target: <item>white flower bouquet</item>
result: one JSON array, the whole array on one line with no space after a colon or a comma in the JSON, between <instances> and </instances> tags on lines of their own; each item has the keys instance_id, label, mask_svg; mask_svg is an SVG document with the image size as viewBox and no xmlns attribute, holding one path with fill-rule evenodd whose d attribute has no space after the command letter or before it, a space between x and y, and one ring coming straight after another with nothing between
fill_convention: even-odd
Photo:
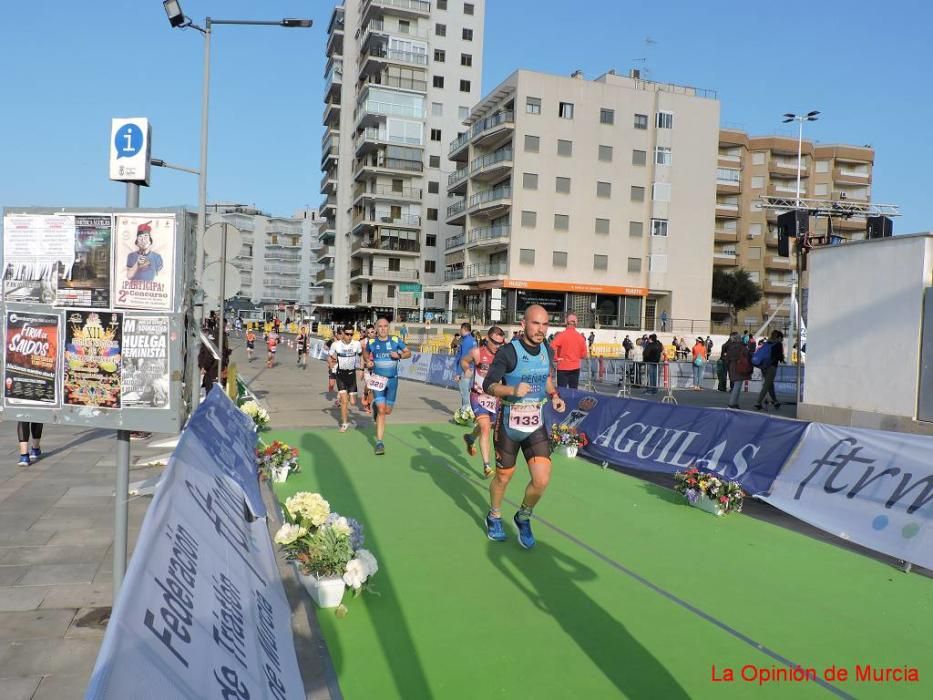
<instances>
[{"instance_id":1,"label":"white flower bouquet","mask_svg":"<svg viewBox=\"0 0 933 700\"><path fill-rule=\"evenodd\" d=\"M257 431L268 428L270 420L268 412L255 401L249 400L244 403L240 406L240 410L246 415L251 418Z\"/></svg>"}]
</instances>

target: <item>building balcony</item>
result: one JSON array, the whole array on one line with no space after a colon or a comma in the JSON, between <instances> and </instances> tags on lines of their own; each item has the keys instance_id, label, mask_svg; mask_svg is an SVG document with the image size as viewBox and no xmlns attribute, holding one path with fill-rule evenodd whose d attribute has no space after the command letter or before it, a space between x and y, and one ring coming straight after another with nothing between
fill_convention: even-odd
<instances>
[{"instance_id":1,"label":"building balcony","mask_svg":"<svg viewBox=\"0 0 933 700\"><path fill-rule=\"evenodd\" d=\"M856 189L844 189L840 187L837 187L833 194L832 200L841 200L867 203L870 198L867 188L863 182L863 187Z\"/></svg>"},{"instance_id":2,"label":"building balcony","mask_svg":"<svg viewBox=\"0 0 933 700\"><path fill-rule=\"evenodd\" d=\"M326 45L325 53L329 56L343 55L343 43L344 37L343 20L341 16L339 24L332 22Z\"/></svg>"},{"instance_id":3,"label":"building balcony","mask_svg":"<svg viewBox=\"0 0 933 700\"><path fill-rule=\"evenodd\" d=\"M713 265L719 267L735 267L738 263L738 257L736 253L729 253L715 252L713 256Z\"/></svg>"},{"instance_id":4,"label":"building balcony","mask_svg":"<svg viewBox=\"0 0 933 700\"><path fill-rule=\"evenodd\" d=\"M470 139L473 145L478 147L488 145L506 135L510 137L514 129L514 113L511 111L501 111L486 118L472 125L470 132Z\"/></svg>"},{"instance_id":5,"label":"building balcony","mask_svg":"<svg viewBox=\"0 0 933 700\"><path fill-rule=\"evenodd\" d=\"M398 28L393 28L388 26L383 19L372 19L361 28L360 33L363 45L372 40L371 37L385 37L394 36L409 39L413 38L420 39L427 39L430 35L426 28L422 29L410 28L404 31Z\"/></svg>"},{"instance_id":6,"label":"building balcony","mask_svg":"<svg viewBox=\"0 0 933 700\"><path fill-rule=\"evenodd\" d=\"M783 294L790 295L792 288L792 284L789 282L777 282L766 279L761 285L764 292L767 293Z\"/></svg>"},{"instance_id":7,"label":"building balcony","mask_svg":"<svg viewBox=\"0 0 933 700\"><path fill-rule=\"evenodd\" d=\"M738 240L738 232L735 230L716 229L714 233L714 239L716 242L731 243L736 243Z\"/></svg>"},{"instance_id":8,"label":"building balcony","mask_svg":"<svg viewBox=\"0 0 933 700\"><path fill-rule=\"evenodd\" d=\"M843 218L835 217L832 221L834 232L865 232L867 229L867 223L864 217L859 217Z\"/></svg>"},{"instance_id":9,"label":"building balcony","mask_svg":"<svg viewBox=\"0 0 933 700\"><path fill-rule=\"evenodd\" d=\"M420 215L404 214L393 216L389 211L381 210L370 210L355 214L352 218L352 233L356 234L382 226L410 229L420 229L422 220Z\"/></svg>"},{"instance_id":10,"label":"building balcony","mask_svg":"<svg viewBox=\"0 0 933 700\"><path fill-rule=\"evenodd\" d=\"M424 116L422 108L416 106L402 105L371 99L366 99L360 102L354 113L357 128L377 126L385 121L387 117L400 117L408 119L421 120Z\"/></svg>"},{"instance_id":11,"label":"building balcony","mask_svg":"<svg viewBox=\"0 0 933 700\"><path fill-rule=\"evenodd\" d=\"M337 181L336 173L331 170L327 170L324 174L320 183L320 193L327 195L332 195L336 193Z\"/></svg>"},{"instance_id":12,"label":"building balcony","mask_svg":"<svg viewBox=\"0 0 933 700\"><path fill-rule=\"evenodd\" d=\"M449 194L465 195L466 191L467 182L470 170L468 168L464 167L456 170L448 176L448 181L447 186Z\"/></svg>"},{"instance_id":13,"label":"building balcony","mask_svg":"<svg viewBox=\"0 0 933 700\"><path fill-rule=\"evenodd\" d=\"M387 267L367 266L362 267L351 270L350 275L350 279L365 279L395 281L404 281L402 282L416 281L420 278L418 269L407 269L391 270Z\"/></svg>"},{"instance_id":14,"label":"building balcony","mask_svg":"<svg viewBox=\"0 0 933 700\"><path fill-rule=\"evenodd\" d=\"M421 252L421 246L419 242L414 240L400 240L396 238L382 237L372 237L366 236L354 239L351 245L351 256L364 255L371 255L383 253L389 253L393 255L419 257Z\"/></svg>"},{"instance_id":15,"label":"building balcony","mask_svg":"<svg viewBox=\"0 0 933 700\"><path fill-rule=\"evenodd\" d=\"M445 250L448 251L461 247L465 245L465 233L460 233L455 235L448 238L445 243Z\"/></svg>"},{"instance_id":16,"label":"building balcony","mask_svg":"<svg viewBox=\"0 0 933 700\"><path fill-rule=\"evenodd\" d=\"M455 161L465 161L467 157L470 140L470 130L460 135L450 143L448 155L448 159Z\"/></svg>"},{"instance_id":17,"label":"building balcony","mask_svg":"<svg viewBox=\"0 0 933 700\"><path fill-rule=\"evenodd\" d=\"M871 183L871 172L867 169L863 170L850 168L843 166L838 166L833 169L832 173L834 182L839 183L845 183L857 185L867 185Z\"/></svg>"},{"instance_id":18,"label":"building balcony","mask_svg":"<svg viewBox=\"0 0 933 700\"><path fill-rule=\"evenodd\" d=\"M511 186L502 186L476 193L470 197L468 209L471 214L475 214L487 216L497 216L506 211L511 205L512 190Z\"/></svg>"},{"instance_id":19,"label":"building balcony","mask_svg":"<svg viewBox=\"0 0 933 700\"><path fill-rule=\"evenodd\" d=\"M420 176L424 169L424 163L420 161L392 158L383 158L380 153L379 157L373 160L372 156L356 161L354 169L354 179L358 180L365 176L375 176L381 174L389 175Z\"/></svg>"},{"instance_id":20,"label":"building balcony","mask_svg":"<svg viewBox=\"0 0 933 700\"><path fill-rule=\"evenodd\" d=\"M324 91L325 101L330 98L339 94L343 79L343 60L336 60L331 62L329 67L325 75L325 89Z\"/></svg>"},{"instance_id":21,"label":"building balcony","mask_svg":"<svg viewBox=\"0 0 933 700\"><path fill-rule=\"evenodd\" d=\"M479 181L490 181L499 180L512 170L513 153L511 148L504 148L475 159L470 163L470 178Z\"/></svg>"},{"instance_id":22,"label":"building balcony","mask_svg":"<svg viewBox=\"0 0 933 700\"><path fill-rule=\"evenodd\" d=\"M339 154L339 135L328 134L325 141L322 145L321 164L322 169L328 167L328 160L334 160L335 162Z\"/></svg>"},{"instance_id":23,"label":"building balcony","mask_svg":"<svg viewBox=\"0 0 933 700\"><path fill-rule=\"evenodd\" d=\"M431 9L431 3L423 0L364 0L360 10L362 22L366 22L372 14L388 11L392 15L415 18L424 17L430 17Z\"/></svg>"},{"instance_id":24,"label":"building balcony","mask_svg":"<svg viewBox=\"0 0 933 700\"><path fill-rule=\"evenodd\" d=\"M333 99L326 102L323 114L323 124L326 126L338 126L342 106L339 99Z\"/></svg>"},{"instance_id":25,"label":"building balcony","mask_svg":"<svg viewBox=\"0 0 933 700\"><path fill-rule=\"evenodd\" d=\"M330 281L332 282L335 278L335 266L330 266L324 268L316 273L315 277L315 281L319 283L326 281Z\"/></svg>"},{"instance_id":26,"label":"building balcony","mask_svg":"<svg viewBox=\"0 0 933 700\"><path fill-rule=\"evenodd\" d=\"M716 190L717 194L731 195L740 193L742 189L740 181L728 180L723 180L717 179L716 186Z\"/></svg>"},{"instance_id":27,"label":"building balcony","mask_svg":"<svg viewBox=\"0 0 933 700\"><path fill-rule=\"evenodd\" d=\"M474 279L496 277L501 277L508 274L508 264L503 262L498 263L489 263L469 265L466 269L465 279Z\"/></svg>"},{"instance_id":28,"label":"building balcony","mask_svg":"<svg viewBox=\"0 0 933 700\"><path fill-rule=\"evenodd\" d=\"M790 258L773 255L766 255L764 259L764 265L765 269L784 270L792 270L792 264Z\"/></svg>"},{"instance_id":29,"label":"building balcony","mask_svg":"<svg viewBox=\"0 0 933 700\"><path fill-rule=\"evenodd\" d=\"M381 129L377 127L368 127L356 136L354 143L357 157L361 157L380 148L390 144L400 145L421 148L423 144L420 138L389 135L386 129Z\"/></svg>"},{"instance_id":30,"label":"building balcony","mask_svg":"<svg viewBox=\"0 0 933 700\"><path fill-rule=\"evenodd\" d=\"M742 164L742 158L738 155L729 155L720 153L718 156L718 167L737 168L741 168Z\"/></svg>"},{"instance_id":31,"label":"building balcony","mask_svg":"<svg viewBox=\"0 0 933 700\"><path fill-rule=\"evenodd\" d=\"M354 201L353 202L354 206L360 206L363 201L395 201L410 202L415 201L420 202L424 191L420 188L403 187L398 189L391 186L374 184L371 182L364 182L355 188L353 194Z\"/></svg>"},{"instance_id":32,"label":"building balcony","mask_svg":"<svg viewBox=\"0 0 933 700\"><path fill-rule=\"evenodd\" d=\"M330 216L336 216L337 200L335 195L329 195L323 199L319 207L320 214L325 217Z\"/></svg>"},{"instance_id":33,"label":"building balcony","mask_svg":"<svg viewBox=\"0 0 933 700\"><path fill-rule=\"evenodd\" d=\"M797 164L795 159L793 162L779 160L773 158L769 160L768 168L770 175L783 176L793 176L795 179L797 175ZM808 177L808 165L805 160L801 167L801 178Z\"/></svg>"},{"instance_id":34,"label":"building balcony","mask_svg":"<svg viewBox=\"0 0 933 700\"><path fill-rule=\"evenodd\" d=\"M333 245L329 245L321 247L317 254L316 261L320 262L329 258L334 258L336 253L336 249Z\"/></svg>"},{"instance_id":35,"label":"building balcony","mask_svg":"<svg viewBox=\"0 0 933 700\"><path fill-rule=\"evenodd\" d=\"M467 200L463 199L448 206L446 221L448 225L461 225L465 222L466 214L466 204Z\"/></svg>"},{"instance_id":36,"label":"building balcony","mask_svg":"<svg viewBox=\"0 0 933 700\"><path fill-rule=\"evenodd\" d=\"M445 282L460 280L464 279L465 273L463 268L456 268L458 269L445 270L444 277Z\"/></svg>"},{"instance_id":37,"label":"building balcony","mask_svg":"<svg viewBox=\"0 0 933 700\"><path fill-rule=\"evenodd\" d=\"M510 236L511 228L507 223L506 225L500 225L474 228L469 231L466 237L466 245L472 248L492 247L508 245Z\"/></svg>"},{"instance_id":38,"label":"building balcony","mask_svg":"<svg viewBox=\"0 0 933 700\"><path fill-rule=\"evenodd\" d=\"M333 224L329 224L327 228L323 229L319 234L319 241L321 244L328 245L334 243L336 235L336 231Z\"/></svg>"},{"instance_id":39,"label":"building balcony","mask_svg":"<svg viewBox=\"0 0 933 700\"><path fill-rule=\"evenodd\" d=\"M391 308L395 307L413 309L419 308L420 302L416 294L396 292L396 296L392 297L385 295L372 295L369 300L365 305L378 307Z\"/></svg>"},{"instance_id":40,"label":"building balcony","mask_svg":"<svg viewBox=\"0 0 933 700\"><path fill-rule=\"evenodd\" d=\"M738 204L723 203L717 202L715 210L715 218L732 219L740 219L740 213Z\"/></svg>"},{"instance_id":41,"label":"building balcony","mask_svg":"<svg viewBox=\"0 0 933 700\"><path fill-rule=\"evenodd\" d=\"M361 74L366 75L382 72L390 64L397 64L408 67L426 67L428 62L426 53L389 48L382 43L370 42L362 53L361 68Z\"/></svg>"},{"instance_id":42,"label":"building balcony","mask_svg":"<svg viewBox=\"0 0 933 700\"><path fill-rule=\"evenodd\" d=\"M778 239L778 235L775 233L771 233L769 232L763 237L767 248L775 248L779 245Z\"/></svg>"},{"instance_id":43,"label":"building balcony","mask_svg":"<svg viewBox=\"0 0 933 700\"><path fill-rule=\"evenodd\" d=\"M792 198L796 197L796 182L785 182L779 181L768 184L767 191L769 195L777 197ZM806 195L806 183L802 181L800 191L800 197L805 199Z\"/></svg>"}]
</instances>

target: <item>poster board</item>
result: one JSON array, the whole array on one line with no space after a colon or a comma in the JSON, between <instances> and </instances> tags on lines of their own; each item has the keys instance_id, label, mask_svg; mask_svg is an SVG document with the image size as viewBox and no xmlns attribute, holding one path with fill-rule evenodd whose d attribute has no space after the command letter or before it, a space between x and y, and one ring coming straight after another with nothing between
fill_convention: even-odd
<instances>
[{"instance_id":1,"label":"poster board","mask_svg":"<svg viewBox=\"0 0 933 700\"><path fill-rule=\"evenodd\" d=\"M197 336L190 305L193 274L195 216L183 209L71 209L6 207L3 211L3 235L0 239L0 266L4 276L1 303L4 352L0 354L4 393L0 400L2 419L111 429L177 433L185 422L189 410L185 385L189 370L188 347L197 353Z\"/></svg>"}]
</instances>

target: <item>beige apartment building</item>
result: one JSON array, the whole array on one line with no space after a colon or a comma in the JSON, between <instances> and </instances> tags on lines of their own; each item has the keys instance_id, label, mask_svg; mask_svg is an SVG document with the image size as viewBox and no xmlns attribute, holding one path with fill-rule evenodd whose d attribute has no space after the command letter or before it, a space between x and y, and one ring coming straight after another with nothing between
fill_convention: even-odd
<instances>
[{"instance_id":1,"label":"beige apartment building","mask_svg":"<svg viewBox=\"0 0 933 700\"><path fill-rule=\"evenodd\" d=\"M589 81L579 72L569 77L517 70L471 109L464 132L451 142L448 154L456 167L445 182L451 200L445 211L447 223L460 229L444 243L444 280L462 287L456 303L474 317L513 322L531 302L543 304L556 320L572 310L581 317L581 325L631 329L666 327L704 334L709 331L713 233L709 228L716 219L716 171L720 106L714 93L690 87L652 82L611 72Z\"/></svg>"},{"instance_id":2,"label":"beige apartment building","mask_svg":"<svg viewBox=\"0 0 933 700\"><path fill-rule=\"evenodd\" d=\"M443 240L454 231L437 213L446 209L446 179L450 169L445 146L456 134L480 95L485 0L346 0L333 11L328 29L321 192L325 195L319 209L326 220L321 236L320 271L316 280L324 287L324 301L336 307L355 307L361 314L386 313L408 318L417 313L423 296L426 308L446 308L446 295L428 290L443 282Z\"/></svg>"},{"instance_id":3,"label":"beige apartment building","mask_svg":"<svg viewBox=\"0 0 933 700\"><path fill-rule=\"evenodd\" d=\"M793 275L793 258L778 257L777 210L761 210L759 200L762 195L792 198L796 197L798 138L776 136L753 137L739 130L724 129L719 132L719 154L716 175L716 202L713 265L724 270L745 269L764 291L762 302L739 313L738 324L755 330L773 315L772 327L782 328L788 326ZM801 163L801 198L833 201L844 200L866 203L870 202L874 150L869 146L825 145L803 140ZM849 240L865 238L867 223L864 217L832 219L833 233ZM712 314L714 321L727 321L728 309L713 299ZM825 235L827 220L810 218L811 229ZM808 280L804 274L804 288Z\"/></svg>"}]
</instances>

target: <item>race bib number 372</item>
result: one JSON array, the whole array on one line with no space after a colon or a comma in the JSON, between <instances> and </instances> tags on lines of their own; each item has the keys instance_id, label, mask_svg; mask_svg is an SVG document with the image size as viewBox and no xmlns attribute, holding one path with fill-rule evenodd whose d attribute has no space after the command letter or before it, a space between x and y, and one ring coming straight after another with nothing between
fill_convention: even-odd
<instances>
[{"instance_id":1,"label":"race bib number 372","mask_svg":"<svg viewBox=\"0 0 933 700\"><path fill-rule=\"evenodd\" d=\"M533 432L541 426L542 422L542 417L541 406L537 404L515 404L510 407L509 418L509 427L516 431L529 433Z\"/></svg>"}]
</instances>

